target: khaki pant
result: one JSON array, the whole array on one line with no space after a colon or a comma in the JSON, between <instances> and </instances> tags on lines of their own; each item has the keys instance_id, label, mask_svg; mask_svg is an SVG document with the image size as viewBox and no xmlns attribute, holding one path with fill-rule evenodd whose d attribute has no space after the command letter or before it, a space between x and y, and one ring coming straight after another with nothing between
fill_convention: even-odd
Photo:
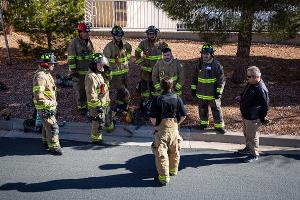
<instances>
[{"instance_id":1,"label":"khaki pant","mask_svg":"<svg viewBox=\"0 0 300 200\"><path fill-rule=\"evenodd\" d=\"M86 103L87 101L85 89L85 76L83 75L77 75L79 76L73 77L73 88L74 88L76 93L77 109L79 109L79 110L87 107Z\"/></svg>"},{"instance_id":2,"label":"khaki pant","mask_svg":"<svg viewBox=\"0 0 300 200\"><path fill-rule=\"evenodd\" d=\"M47 142L49 149L53 149L60 148L59 137L59 127L56 120L55 116L53 116L49 118L42 118L42 141L46 143ZM42 114L40 113L39 113L40 115Z\"/></svg>"},{"instance_id":3,"label":"khaki pant","mask_svg":"<svg viewBox=\"0 0 300 200\"><path fill-rule=\"evenodd\" d=\"M204 125L208 126L209 123L208 118L209 107L210 105L214 121L214 128L224 128L224 122L222 113L221 108L221 101L220 99L217 99L213 100L207 100L209 101L201 100L199 102L199 109L200 125Z\"/></svg>"},{"instance_id":4,"label":"khaki pant","mask_svg":"<svg viewBox=\"0 0 300 200\"><path fill-rule=\"evenodd\" d=\"M111 110L109 106L105 107L104 106L104 111L102 119L104 122L104 127L99 128L100 125L98 120L92 120L92 124L90 136L91 142L97 142L103 139L102 138L103 129L105 129L110 132L113 130L114 126L112 119L112 114ZM90 109L90 116L92 117L96 117L97 115L97 111L94 109Z\"/></svg>"},{"instance_id":5,"label":"khaki pant","mask_svg":"<svg viewBox=\"0 0 300 200\"><path fill-rule=\"evenodd\" d=\"M259 147L259 134L257 131L261 123L259 119L255 120L249 120L243 119L243 131L245 138L245 142L247 150L248 149L252 155L257 156L259 155L258 149Z\"/></svg>"},{"instance_id":6,"label":"khaki pant","mask_svg":"<svg viewBox=\"0 0 300 200\"><path fill-rule=\"evenodd\" d=\"M180 142L182 139L178 131L178 125L175 118L169 118L167 119L163 119L161 123L156 127L156 131L154 136L154 140L151 147L153 152L155 156L156 165L159 176L159 179L161 182L169 180L169 175L177 175L180 158L179 149L180 151Z\"/></svg>"}]
</instances>

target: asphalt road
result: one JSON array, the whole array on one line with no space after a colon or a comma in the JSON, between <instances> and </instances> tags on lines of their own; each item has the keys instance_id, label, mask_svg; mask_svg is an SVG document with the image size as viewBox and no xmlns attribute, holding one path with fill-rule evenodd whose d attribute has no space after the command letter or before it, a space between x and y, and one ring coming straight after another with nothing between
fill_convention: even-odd
<instances>
[{"instance_id":1,"label":"asphalt road","mask_svg":"<svg viewBox=\"0 0 300 200\"><path fill-rule=\"evenodd\" d=\"M156 173L154 158L149 147L119 146L95 146L85 143L62 141L64 155L60 157L49 155L41 146L40 140L34 139L26 139L0 138L0 200L15 199L29 200L41 199L45 200L64 199L120 199L124 200L147 199L228 199L232 200L259 199L282 200L291 199L300 200L300 155L282 154L263 154L258 162L247 164L241 162L241 158L236 157L233 153L224 151L196 149L182 151L179 175L171 178L170 184L162 188L153 180Z\"/></svg>"}]
</instances>

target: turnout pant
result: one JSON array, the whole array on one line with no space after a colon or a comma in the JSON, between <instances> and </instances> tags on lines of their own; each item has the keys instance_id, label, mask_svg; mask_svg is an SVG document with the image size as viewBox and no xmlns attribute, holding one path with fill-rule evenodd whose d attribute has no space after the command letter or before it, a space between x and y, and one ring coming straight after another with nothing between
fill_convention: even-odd
<instances>
[{"instance_id":1,"label":"turnout pant","mask_svg":"<svg viewBox=\"0 0 300 200\"><path fill-rule=\"evenodd\" d=\"M220 99L217 99L213 100L199 100L199 109L200 125L204 125L208 126L209 122L208 117L209 119L209 107L211 107L211 109L214 121L214 128L224 128L224 122L222 113L221 108L221 101Z\"/></svg>"},{"instance_id":2,"label":"turnout pant","mask_svg":"<svg viewBox=\"0 0 300 200\"><path fill-rule=\"evenodd\" d=\"M92 119L92 124L90 136L91 142L97 142L102 140L102 134L104 129L110 132L113 130L114 126L112 119L112 112L110 108L110 106L106 106L103 111L105 112L103 114L100 120L98 117L99 117L97 111L94 109L90 109L90 115ZM100 121L104 122L100 124Z\"/></svg>"},{"instance_id":3,"label":"turnout pant","mask_svg":"<svg viewBox=\"0 0 300 200\"><path fill-rule=\"evenodd\" d=\"M180 146L180 142L182 139L180 135L179 136L178 125L175 118L169 118L167 119L163 119L161 123L157 126L155 131L154 140L151 146L153 152L155 156L156 167L158 172L159 177L159 181L164 182L169 182L169 175L177 175L180 158L180 152L179 154Z\"/></svg>"},{"instance_id":4,"label":"turnout pant","mask_svg":"<svg viewBox=\"0 0 300 200\"><path fill-rule=\"evenodd\" d=\"M82 109L87 108L86 102L87 102L86 94L85 89L85 75L79 75L75 77L73 77L73 88L75 89L77 105L77 109L81 110Z\"/></svg>"},{"instance_id":5,"label":"turnout pant","mask_svg":"<svg viewBox=\"0 0 300 200\"><path fill-rule=\"evenodd\" d=\"M112 77L111 84L110 94L111 104L114 107L118 106L122 106L122 105L126 107L127 106L130 99L130 95L128 90L127 87L127 74L122 74L124 75L115 75Z\"/></svg>"},{"instance_id":6,"label":"turnout pant","mask_svg":"<svg viewBox=\"0 0 300 200\"><path fill-rule=\"evenodd\" d=\"M59 137L59 127L57 123L57 121L54 115L48 118L42 118L42 139L43 143L47 143L49 149L53 149L60 148ZM40 113L39 113L40 115L42 114Z\"/></svg>"}]
</instances>

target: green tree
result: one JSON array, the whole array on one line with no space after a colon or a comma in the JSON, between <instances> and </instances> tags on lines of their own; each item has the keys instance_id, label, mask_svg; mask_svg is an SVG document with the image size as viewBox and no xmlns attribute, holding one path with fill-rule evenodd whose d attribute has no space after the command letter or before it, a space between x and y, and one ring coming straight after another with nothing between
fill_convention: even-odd
<instances>
[{"instance_id":1,"label":"green tree","mask_svg":"<svg viewBox=\"0 0 300 200\"><path fill-rule=\"evenodd\" d=\"M65 52L67 44L66 44L75 33L75 26L78 21L82 21L84 17L84 0L10 0L5 16L7 22L14 27L17 32L22 32L28 34L31 43L26 43L25 41L19 40L19 44L24 53L32 54L41 53L37 51L45 50L53 51L61 55Z\"/></svg>"},{"instance_id":2,"label":"green tree","mask_svg":"<svg viewBox=\"0 0 300 200\"><path fill-rule=\"evenodd\" d=\"M210 31L217 37L222 38L221 41L224 41L229 30L238 32L238 46L236 54L239 58L248 58L250 55L250 50L252 39L253 28L259 31L265 30L273 39L278 41L293 38L299 32L300 22L300 5L299 0L224 0L152 0L156 6L164 10L172 19L183 21L190 30L206 33ZM236 70L232 77L233 82L241 82L244 78L244 74L245 70L241 68ZM210 38L203 38L207 40Z\"/></svg>"}]
</instances>

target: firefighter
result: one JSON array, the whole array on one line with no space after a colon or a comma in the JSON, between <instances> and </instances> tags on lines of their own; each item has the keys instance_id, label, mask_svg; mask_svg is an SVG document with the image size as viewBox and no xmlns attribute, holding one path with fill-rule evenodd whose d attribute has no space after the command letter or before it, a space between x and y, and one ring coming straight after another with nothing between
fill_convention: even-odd
<instances>
[{"instance_id":1,"label":"firefighter","mask_svg":"<svg viewBox=\"0 0 300 200\"><path fill-rule=\"evenodd\" d=\"M221 99L223 91L225 84L225 79L224 74L223 67L214 57L214 50L212 45L208 44L204 44L201 49L201 57L196 67L191 87L193 96L197 97L199 105L200 129L203 130L208 127L209 122L208 119L208 108L210 105L214 121L214 127L217 133L221 134L225 134L224 123L221 108Z\"/></svg>"},{"instance_id":2,"label":"firefighter","mask_svg":"<svg viewBox=\"0 0 300 200\"><path fill-rule=\"evenodd\" d=\"M154 94L159 94L161 89L160 85L160 81L166 76L171 77L173 81L173 86L172 91L177 95L181 95L183 91L181 91L184 81L184 70L183 66L178 59L174 59L170 48L166 48L162 50L163 55L163 59L157 62L153 69L152 74L152 79L156 93Z\"/></svg>"},{"instance_id":3,"label":"firefighter","mask_svg":"<svg viewBox=\"0 0 300 200\"><path fill-rule=\"evenodd\" d=\"M149 26L147 30L146 31L147 37L145 40L141 41L136 50L135 51L136 62L135 63L140 66L141 74L140 72L141 79L137 87L138 91L141 95L141 109L143 109L143 106L148 99L152 96L154 95L158 95L160 94L155 91L152 80L152 70L154 66L157 62L158 61L162 59L162 50L169 46L164 42L160 41L158 35L159 33L159 29L154 26Z\"/></svg>"},{"instance_id":4,"label":"firefighter","mask_svg":"<svg viewBox=\"0 0 300 200\"><path fill-rule=\"evenodd\" d=\"M173 82L172 78L168 77L164 77L161 81L162 92L161 96L157 97L153 102L151 107L151 111L150 118L151 122L155 127L154 140L151 146L153 152L155 156L156 165L158 173L158 179L161 184L164 185L168 183L170 179L170 175L173 176L177 175L180 157L179 151L180 147L180 142L182 139L179 134L178 127L185 119L187 114L183 103L180 97L172 93Z\"/></svg>"},{"instance_id":5,"label":"firefighter","mask_svg":"<svg viewBox=\"0 0 300 200\"><path fill-rule=\"evenodd\" d=\"M87 111L86 99L86 95L84 83L85 76L89 68L90 60L90 56L94 53L94 48L92 43L89 37L90 28L89 24L88 24L82 22L77 25L78 37L74 38L71 42L68 48L68 63L70 74L73 78L73 86L76 92L77 108L79 112L83 115L85 115Z\"/></svg>"},{"instance_id":6,"label":"firefighter","mask_svg":"<svg viewBox=\"0 0 300 200\"><path fill-rule=\"evenodd\" d=\"M107 80L105 80L103 75L110 70L109 64L107 58L100 54L101 53L97 53L92 56L92 59L90 65L89 70L85 78L85 88L87 99L87 104L89 111L88 117L92 121L92 125L90 138L92 143L97 144L102 144L102 133L104 129L110 132L114 129L114 124L112 120L112 113L110 108L109 87Z\"/></svg>"},{"instance_id":7,"label":"firefighter","mask_svg":"<svg viewBox=\"0 0 300 200\"><path fill-rule=\"evenodd\" d=\"M61 147L59 141L59 127L57 121L55 117L57 105L56 96L56 86L53 78L50 72L53 71L55 63L56 63L56 59L53 53L44 53L39 61L39 67L34 76L33 83L34 105L42 119L42 139L44 146L48 148L51 154L58 155L62 155Z\"/></svg>"},{"instance_id":8,"label":"firefighter","mask_svg":"<svg viewBox=\"0 0 300 200\"><path fill-rule=\"evenodd\" d=\"M111 76L110 87L111 85L110 93L112 106L114 110L127 110L130 96L128 89L127 90L128 84L129 61L131 57L132 47L129 43L123 40L124 33L123 29L119 26L114 26L111 32L113 40L106 45L103 51L104 56L107 57L111 70Z\"/></svg>"}]
</instances>

